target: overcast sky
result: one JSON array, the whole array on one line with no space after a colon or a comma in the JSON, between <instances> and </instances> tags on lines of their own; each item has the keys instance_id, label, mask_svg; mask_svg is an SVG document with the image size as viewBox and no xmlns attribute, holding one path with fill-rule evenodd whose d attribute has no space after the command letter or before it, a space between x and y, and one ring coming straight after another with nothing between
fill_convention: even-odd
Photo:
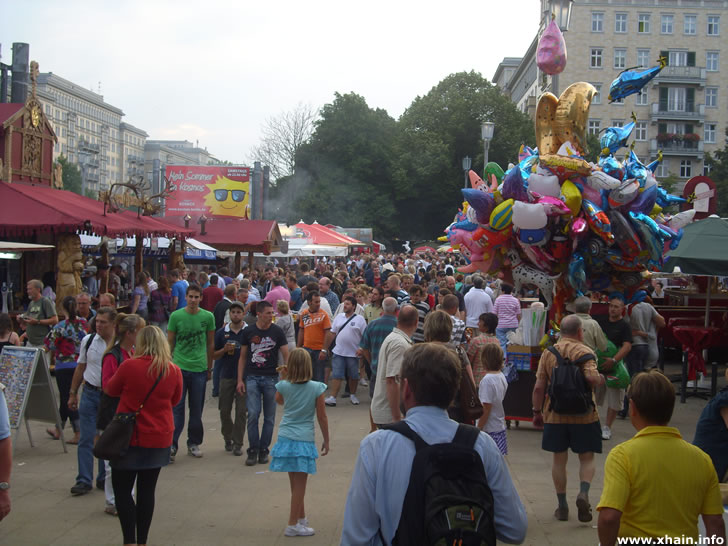
<instances>
[{"instance_id":1,"label":"overcast sky","mask_svg":"<svg viewBox=\"0 0 728 546\"><path fill-rule=\"evenodd\" d=\"M384 108L397 119L416 96L425 94L449 73L476 70L490 80L503 56L522 56L538 29L539 0L420 1L400 0L357 2L318 0L304 1L130 0L116 1L0 0L0 37L3 63L10 64L12 42L29 42L31 60L38 60L41 72L51 72L96 91L100 85L105 101L125 111L123 120L145 130L151 139L186 139L200 144L219 158L248 164L251 148L257 144L264 121L303 102L318 107L333 101L334 93L356 92L365 98L370 107Z\"/></svg>"}]
</instances>

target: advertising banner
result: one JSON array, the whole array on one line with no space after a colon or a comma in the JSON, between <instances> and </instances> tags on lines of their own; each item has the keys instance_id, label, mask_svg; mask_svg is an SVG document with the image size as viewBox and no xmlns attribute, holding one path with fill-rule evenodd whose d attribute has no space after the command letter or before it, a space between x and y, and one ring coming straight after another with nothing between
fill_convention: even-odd
<instances>
[{"instance_id":1,"label":"advertising banner","mask_svg":"<svg viewBox=\"0 0 728 546\"><path fill-rule=\"evenodd\" d=\"M251 218L250 209L251 197L250 168L234 166L208 166L168 165L164 174L171 183L172 194L166 200L165 216L184 216L188 214L193 217L204 215L208 217L226 217Z\"/></svg>"}]
</instances>

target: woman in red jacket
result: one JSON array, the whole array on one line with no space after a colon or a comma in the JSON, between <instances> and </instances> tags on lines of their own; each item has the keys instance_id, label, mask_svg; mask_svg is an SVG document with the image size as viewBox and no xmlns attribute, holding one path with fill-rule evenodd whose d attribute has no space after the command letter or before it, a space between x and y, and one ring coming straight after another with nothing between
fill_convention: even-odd
<instances>
[{"instance_id":1,"label":"woman in red jacket","mask_svg":"<svg viewBox=\"0 0 728 546\"><path fill-rule=\"evenodd\" d=\"M162 466L166 466L170 460L170 450L174 428L172 409L181 399L182 387L182 377L180 369L171 362L171 356L167 338L157 326L148 326L140 330L136 340L135 357L124 362L104 387L104 392L111 396L120 397L117 413L138 412L135 429L126 455L111 462L113 486L118 513L125 544L146 544L154 509L156 483ZM136 505L131 492L136 479L137 485L137 499Z\"/></svg>"}]
</instances>

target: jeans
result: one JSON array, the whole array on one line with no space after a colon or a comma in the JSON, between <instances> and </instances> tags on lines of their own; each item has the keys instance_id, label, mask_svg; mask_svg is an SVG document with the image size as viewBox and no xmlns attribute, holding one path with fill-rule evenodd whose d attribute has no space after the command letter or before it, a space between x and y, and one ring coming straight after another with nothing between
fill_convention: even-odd
<instances>
[{"instance_id":1,"label":"jeans","mask_svg":"<svg viewBox=\"0 0 728 546\"><path fill-rule=\"evenodd\" d=\"M325 374L325 360L321 361L319 358L320 350L314 350L304 347L304 348L309 354L312 360L313 374L312 379L315 381L324 382Z\"/></svg>"},{"instance_id":2,"label":"jeans","mask_svg":"<svg viewBox=\"0 0 728 546\"><path fill-rule=\"evenodd\" d=\"M60 402L59 408L61 419L61 429L64 429L67 419L70 423L74 433L79 431L79 415L77 410L70 410L68 406L68 400L73 376L75 372L75 368L66 368L64 369L56 369L55 372L56 381L58 386Z\"/></svg>"},{"instance_id":3,"label":"jeans","mask_svg":"<svg viewBox=\"0 0 728 546\"><path fill-rule=\"evenodd\" d=\"M507 333L516 331L516 327L511 327L503 328L497 327L495 333L500 345L503 352L504 358L506 358L507 352Z\"/></svg>"},{"instance_id":4,"label":"jeans","mask_svg":"<svg viewBox=\"0 0 728 546\"><path fill-rule=\"evenodd\" d=\"M244 438L245 429L247 418L247 394L239 394L236 390L237 384L237 380L232 378L228 379L221 379L218 407L220 412L221 428L221 432L226 442L231 442L235 445L242 446ZM234 408L234 421L231 416Z\"/></svg>"},{"instance_id":5,"label":"jeans","mask_svg":"<svg viewBox=\"0 0 728 546\"><path fill-rule=\"evenodd\" d=\"M175 426L173 441L173 448L178 449L178 441L185 423L185 399L189 397L189 417L187 446L201 445L203 440L203 431L202 416L207 378L207 371L195 372L182 370L183 383L181 400L173 409L174 422Z\"/></svg>"},{"instance_id":6,"label":"jeans","mask_svg":"<svg viewBox=\"0 0 728 546\"><path fill-rule=\"evenodd\" d=\"M220 377L222 365L220 360L215 360L213 364L212 381L212 397L219 396L220 390Z\"/></svg>"},{"instance_id":7,"label":"jeans","mask_svg":"<svg viewBox=\"0 0 728 546\"><path fill-rule=\"evenodd\" d=\"M96 434L96 422L101 391L92 389L84 385L78 410L80 429L80 436L77 448L78 467L79 471L76 479L76 483L84 483L91 486L93 482L93 474L94 458L93 451L94 441ZM98 477L105 475L105 470L103 470L103 463L99 460L100 466L98 473Z\"/></svg>"},{"instance_id":8,"label":"jeans","mask_svg":"<svg viewBox=\"0 0 728 546\"><path fill-rule=\"evenodd\" d=\"M635 345L633 344L630 351L625 358L625 359L630 376L632 378L640 372L643 371L649 354L649 346L645 344L641 344ZM625 395L624 399L623 410L619 413L623 416L628 415L629 401L628 397Z\"/></svg>"},{"instance_id":9,"label":"jeans","mask_svg":"<svg viewBox=\"0 0 728 546\"><path fill-rule=\"evenodd\" d=\"M256 451L267 451L272 439L275 420L276 403L275 399L277 376L259 376L251 375L246 378L247 406L248 416L247 423L248 427L249 449ZM262 405L264 417L262 432L259 436L258 424Z\"/></svg>"}]
</instances>

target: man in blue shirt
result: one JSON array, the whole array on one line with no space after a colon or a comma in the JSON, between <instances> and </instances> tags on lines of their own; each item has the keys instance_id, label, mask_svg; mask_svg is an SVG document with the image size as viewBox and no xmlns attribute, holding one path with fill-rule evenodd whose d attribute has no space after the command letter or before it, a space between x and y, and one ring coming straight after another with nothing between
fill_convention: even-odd
<instances>
[{"instance_id":1,"label":"man in blue shirt","mask_svg":"<svg viewBox=\"0 0 728 546\"><path fill-rule=\"evenodd\" d=\"M362 439L347 499L341 539L341 545L382 545L379 532L387 544L391 544L397 530L410 477L415 450L414 442L397 432L388 430L378 430ZM405 422L429 445L452 442L459 424L449 419L447 409L459 386L458 362L444 345L430 343L418 344L406 352L402 365L400 380L400 399L406 413ZM482 431L474 446L475 451L482 457L489 486L493 494L494 524L498 540L508 543L521 544L525 538L527 527L526 513L511 478L506 463L493 439Z\"/></svg>"},{"instance_id":2,"label":"man in blue shirt","mask_svg":"<svg viewBox=\"0 0 728 546\"><path fill-rule=\"evenodd\" d=\"M186 307L186 292L188 284L187 282L181 278L180 271L176 269L172 269L170 272L170 276L172 280L171 302L172 306L175 310L178 310Z\"/></svg>"},{"instance_id":3,"label":"man in blue shirt","mask_svg":"<svg viewBox=\"0 0 728 546\"><path fill-rule=\"evenodd\" d=\"M292 274L287 277L286 282L287 287L290 293L290 307L291 311L299 311L303 303L302 292L301 288L298 286L297 281L295 275Z\"/></svg>"},{"instance_id":4,"label":"man in blue shirt","mask_svg":"<svg viewBox=\"0 0 728 546\"><path fill-rule=\"evenodd\" d=\"M363 335L359 345L361 352L357 356L363 356L370 364L371 369L370 386L370 397L373 396L374 387L376 380L379 352L382 344L386 338L393 330L397 323L397 318L396 314L398 307L397 300L391 297L387 297L382 302L382 307L383 313L381 317L369 323Z\"/></svg>"}]
</instances>

